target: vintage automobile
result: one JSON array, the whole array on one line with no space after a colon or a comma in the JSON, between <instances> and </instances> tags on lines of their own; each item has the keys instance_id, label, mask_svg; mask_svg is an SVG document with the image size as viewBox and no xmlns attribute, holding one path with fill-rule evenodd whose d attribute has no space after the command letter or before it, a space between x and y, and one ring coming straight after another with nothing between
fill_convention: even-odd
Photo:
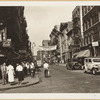
<instances>
[{"instance_id":1,"label":"vintage automobile","mask_svg":"<svg viewBox=\"0 0 100 100\"><path fill-rule=\"evenodd\" d=\"M76 60L78 59L68 59L66 66L68 70L69 69L73 70L76 69L81 69L81 64Z\"/></svg>"},{"instance_id":2,"label":"vintage automobile","mask_svg":"<svg viewBox=\"0 0 100 100\"><path fill-rule=\"evenodd\" d=\"M96 75L99 71L100 73L100 58L95 58L89 57L91 58L85 58L84 61L84 70L85 74L87 72L92 72L93 75Z\"/></svg>"}]
</instances>

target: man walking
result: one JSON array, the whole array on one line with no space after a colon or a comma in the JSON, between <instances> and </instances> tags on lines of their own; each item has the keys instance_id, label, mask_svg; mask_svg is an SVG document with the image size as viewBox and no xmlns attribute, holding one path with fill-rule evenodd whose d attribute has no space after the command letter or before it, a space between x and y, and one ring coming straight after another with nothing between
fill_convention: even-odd
<instances>
[{"instance_id":1,"label":"man walking","mask_svg":"<svg viewBox=\"0 0 100 100\"><path fill-rule=\"evenodd\" d=\"M43 64L44 71L44 75L46 79L49 75L48 76L49 72L49 64L45 61L44 66Z\"/></svg>"}]
</instances>

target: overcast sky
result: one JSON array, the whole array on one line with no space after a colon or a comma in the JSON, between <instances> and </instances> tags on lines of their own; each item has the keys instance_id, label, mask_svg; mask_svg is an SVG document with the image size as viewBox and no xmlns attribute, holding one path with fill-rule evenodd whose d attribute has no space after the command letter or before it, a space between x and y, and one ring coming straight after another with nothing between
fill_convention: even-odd
<instances>
[{"instance_id":1,"label":"overcast sky","mask_svg":"<svg viewBox=\"0 0 100 100\"><path fill-rule=\"evenodd\" d=\"M45 40L50 39L49 36L51 32L55 25L59 25L62 22L67 22L72 20L72 12L75 7L76 6L26 6L25 9L24 14L26 18L27 22L27 26L28 32L31 42L35 42L37 46L40 45L42 45L42 40Z\"/></svg>"}]
</instances>

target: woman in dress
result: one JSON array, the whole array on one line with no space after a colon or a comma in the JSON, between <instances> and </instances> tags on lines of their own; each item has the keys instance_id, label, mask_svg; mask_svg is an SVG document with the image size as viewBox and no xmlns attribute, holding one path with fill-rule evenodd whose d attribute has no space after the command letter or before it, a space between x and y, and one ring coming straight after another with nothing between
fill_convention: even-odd
<instances>
[{"instance_id":1,"label":"woman in dress","mask_svg":"<svg viewBox=\"0 0 100 100\"><path fill-rule=\"evenodd\" d=\"M21 64L17 64L16 70L18 73L18 82L19 80L18 84L21 85L23 80L24 80L23 69L22 65Z\"/></svg>"},{"instance_id":2,"label":"woman in dress","mask_svg":"<svg viewBox=\"0 0 100 100\"><path fill-rule=\"evenodd\" d=\"M10 63L7 68L8 78L8 83L9 81L11 86L14 82L14 68Z\"/></svg>"}]
</instances>

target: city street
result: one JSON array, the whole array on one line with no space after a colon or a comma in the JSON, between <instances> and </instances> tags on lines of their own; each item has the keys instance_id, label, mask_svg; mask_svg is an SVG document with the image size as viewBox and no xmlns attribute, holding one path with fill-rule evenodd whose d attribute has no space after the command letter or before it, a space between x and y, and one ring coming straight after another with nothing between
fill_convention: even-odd
<instances>
[{"instance_id":1,"label":"city street","mask_svg":"<svg viewBox=\"0 0 100 100\"><path fill-rule=\"evenodd\" d=\"M41 72L39 72L39 77L40 77L42 81L38 84L27 87L25 87L14 89L0 91L0 93L100 93L100 75L96 75L96 76L92 74L87 73L86 75L82 70L67 70L66 67L63 66L53 65L51 66L50 67L51 77L47 78L44 78L43 72L43 68L41 68Z\"/></svg>"}]
</instances>

